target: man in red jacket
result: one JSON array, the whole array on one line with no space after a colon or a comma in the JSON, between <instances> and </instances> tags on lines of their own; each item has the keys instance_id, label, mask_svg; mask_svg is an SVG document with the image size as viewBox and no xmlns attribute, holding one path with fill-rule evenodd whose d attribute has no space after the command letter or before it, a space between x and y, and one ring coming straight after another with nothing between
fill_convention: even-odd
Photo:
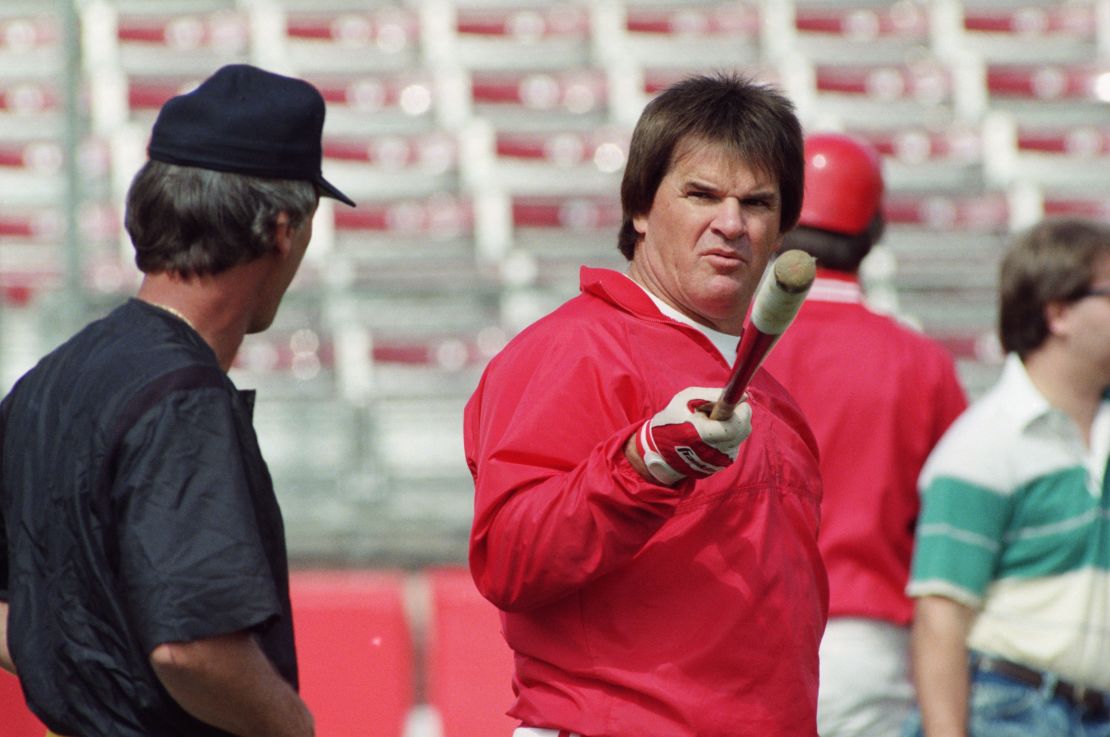
<instances>
[{"instance_id":1,"label":"man in red jacket","mask_svg":"<svg viewBox=\"0 0 1110 737\"><path fill-rule=\"evenodd\" d=\"M909 628L913 607L905 594L919 504L916 480L929 452L967 403L950 354L931 339L865 307L858 276L859 264L883 234L883 184L879 154L863 141L839 133L816 133L806 138L806 192L798 227L785 238L783 248L802 249L817 258L819 275L795 321L766 360L765 367L791 392L803 410L819 442L824 494L819 542L830 580L830 618L821 647L821 685L817 719L822 737L872 737L896 735L914 700L909 675Z\"/></svg>"},{"instance_id":2,"label":"man in red jacket","mask_svg":"<svg viewBox=\"0 0 1110 737\"><path fill-rule=\"evenodd\" d=\"M514 701L507 712L522 722L517 736L651 737L816 737L817 650L826 618L827 585L816 541L821 490L814 439L792 398L765 372L757 372L732 420L714 421L703 411L726 383L747 309L766 266L801 209L803 163L801 130L790 103L775 90L734 75L691 77L667 89L647 105L634 132L621 190L624 215L618 247L629 260L628 273L582 268L581 294L524 330L491 362L465 411L464 443L477 494L469 560L478 589L501 609L504 634L515 654Z\"/></svg>"}]
</instances>

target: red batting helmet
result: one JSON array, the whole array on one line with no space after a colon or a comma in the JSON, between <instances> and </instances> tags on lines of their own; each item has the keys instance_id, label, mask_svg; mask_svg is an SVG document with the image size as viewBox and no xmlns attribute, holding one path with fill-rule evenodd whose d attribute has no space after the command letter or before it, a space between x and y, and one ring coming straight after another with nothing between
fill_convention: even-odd
<instances>
[{"instance_id":1,"label":"red batting helmet","mask_svg":"<svg viewBox=\"0 0 1110 737\"><path fill-rule=\"evenodd\" d=\"M883 191L880 156L873 147L857 138L839 133L815 133L805 138L805 190L799 225L853 236L864 232L880 209Z\"/></svg>"}]
</instances>

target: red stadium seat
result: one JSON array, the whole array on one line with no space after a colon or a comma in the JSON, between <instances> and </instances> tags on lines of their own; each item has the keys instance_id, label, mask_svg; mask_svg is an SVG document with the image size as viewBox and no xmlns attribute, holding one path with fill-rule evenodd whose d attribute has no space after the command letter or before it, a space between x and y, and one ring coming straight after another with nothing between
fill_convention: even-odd
<instances>
[{"instance_id":1,"label":"red stadium seat","mask_svg":"<svg viewBox=\"0 0 1110 737\"><path fill-rule=\"evenodd\" d=\"M369 200L396 199L407 197L424 197L453 190L458 172L458 144L454 136L442 132L384 133L373 134L325 136L323 142L324 169L329 172L329 179L362 206Z\"/></svg>"},{"instance_id":2,"label":"red stadium seat","mask_svg":"<svg viewBox=\"0 0 1110 737\"><path fill-rule=\"evenodd\" d=\"M898 63L928 54L930 28L929 13L923 5L911 3L861 3L857 5L800 2L795 5L792 33L796 49L813 63L825 63L851 59L873 63Z\"/></svg>"},{"instance_id":3,"label":"red stadium seat","mask_svg":"<svg viewBox=\"0 0 1110 737\"><path fill-rule=\"evenodd\" d=\"M648 5L628 3L619 22L620 28L609 51L614 59L631 60L645 69L658 68L661 64L680 67L689 74L690 69L750 66L760 58L761 13L758 4L747 2L686 2Z\"/></svg>"},{"instance_id":4,"label":"red stadium seat","mask_svg":"<svg viewBox=\"0 0 1110 737\"><path fill-rule=\"evenodd\" d=\"M589 63L591 50L590 13L577 3L528 1L515 3L513 7L486 6L470 7L461 2L454 10L454 19L446 19L449 26L444 44L438 49L429 49L433 55L441 54L440 60L472 70L514 69L525 70L547 69L556 70L582 67Z\"/></svg>"},{"instance_id":5,"label":"red stadium seat","mask_svg":"<svg viewBox=\"0 0 1110 737\"><path fill-rule=\"evenodd\" d=\"M910 163L922 163L933 161L957 160L968 162L978 162L981 156L981 134L977 128L966 126L935 127L919 126L908 126L890 129L852 129L852 133L865 139L885 157Z\"/></svg>"},{"instance_id":6,"label":"red stadium seat","mask_svg":"<svg viewBox=\"0 0 1110 737\"><path fill-rule=\"evenodd\" d=\"M571 129L602 125L609 113L609 85L604 70L584 66L545 70L476 70L470 74L471 103L475 113L486 118L496 130L550 130L554 128Z\"/></svg>"},{"instance_id":7,"label":"red stadium seat","mask_svg":"<svg viewBox=\"0 0 1110 737\"><path fill-rule=\"evenodd\" d=\"M1110 221L1110 199L1096 194L1087 196L1079 195L1050 195L1045 197L1043 205L1044 215L1050 217L1056 216L1065 217L1082 217L1105 221Z\"/></svg>"},{"instance_id":8,"label":"red stadium seat","mask_svg":"<svg viewBox=\"0 0 1110 737\"><path fill-rule=\"evenodd\" d=\"M300 672L301 693L315 717L317 737L400 737L414 701L412 639L403 599L404 576L400 573L356 571L305 571L291 573L291 590Z\"/></svg>"},{"instance_id":9,"label":"red stadium seat","mask_svg":"<svg viewBox=\"0 0 1110 737\"><path fill-rule=\"evenodd\" d=\"M666 59L666 64L645 64L641 77L642 86L640 91L646 100L658 94L668 87L682 80L691 73L690 69L676 63L671 63L673 59ZM748 65L743 69L743 73L754 78L758 82L783 88L784 80L778 70L771 66Z\"/></svg>"},{"instance_id":10,"label":"red stadium seat","mask_svg":"<svg viewBox=\"0 0 1110 737\"><path fill-rule=\"evenodd\" d=\"M325 136L323 140L323 154L326 161L333 162L355 162L379 167L389 170L419 168L435 172L454 167L457 159L457 144L452 136L442 133L419 133L414 135L372 136Z\"/></svg>"},{"instance_id":11,"label":"red stadium seat","mask_svg":"<svg viewBox=\"0 0 1110 737\"><path fill-rule=\"evenodd\" d=\"M1102 66L1082 65L1067 65L1047 66L994 64L987 67L986 81L988 91L992 98L1009 98L1051 100L1082 100L1097 99L1106 69Z\"/></svg>"},{"instance_id":12,"label":"red stadium seat","mask_svg":"<svg viewBox=\"0 0 1110 737\"><path fill-rule=\"evenodd\" d=\"M417 67L395 70L342 71L334 70L323 70L306 75L306 79L316 85L327 103L326 133L330 138L348 135L363 136L384 133L403 133L407 135L431 132L437 126L436 115L440 104L439 93L433 74Z\"/></svg>"},{"instance_id":13,"label":"red stadium seat","mask_svg":"<svg viewBox=\"0 0 1110 737\"><path fill-rule=\"evenodd\" d=\"M54 82L46 82L34 80L19 80L8 78L0 80L0 115L16 115L27 116L54 113L60 109L61 101L61 94Z\"/></svg>"},{"instance_id":14,"label":"red stadium seat","mask_svg":"<svg viewBox=\"0 0 1110 737\"><path fill-rule=\"evenodd\" d=\"M897 226L917 226L939 231L955 230L982 232L1003 232L1008 226L1010 214L1008 201L1003 193L987 193L978 196L910 195L892 195L885 204L884 210L889 224Z\"/></svg>"},{"instance_id":15,"label":"red stadium seat","mask_svg":"<svg viewBox=\"0 0 1110 737\"><path fill-rule=\"evenodd\" d=\"M1108 72L1110 68L1103 62L1059 63L1031 63L1023 61L1019 63L987 63L984 68L984 82L987 95L986 101L991 111L1009 114L1020 128L1073 128L1081 126L1102 126L1105 120Z\"/></svg>"},{"instance_id":16,"label":"red stadium seat","mask_svg":"<svg viewBox=\"0 0 1110 737\"><path fill-rule=\"evenodd\" d=\"M308 73L330 70L338 71L403 69L417 67L421 28L416 10L394 6L363 9L294 9L286 13L284 27L284 47L293 68Z\"/></svg>"},{"instance_id":17,"label":"red stadium seat","mask_svg":"<svg viewBox=\"0 0 1110 737\"><path fill-rule=\"evenodd\" d=\"M172 97L191 91L203 80L203 76L187 75L157 76L137 74L127 77L127 108L133 116L149 116L151 121L164 104Z\"/></svg>"},{"instance_id":18,"label":"red stadium seat","mask_svg":"<svg viewBox=\"0 0 1110 737\"><path fill-rule=\"evenodd\" d=\"M1045 130L1027 129L1018 130L1016 144L1019 152L1026 152L1068 157L1102 157L1110 155L1110 128L1093 126L1080 126L1072 129L1049 129Z\"/></svg>"},{"instance_id":19,"label":"red stadium seat","mask_svg":"<svg viewBox=\"0 0 1110 737\"><path fill-rule=\"evenodd\" d=\"M623 131L611 131L604 128L584 131L548 132L499 132L496 137L496 153L498 157L507 159L540 161L561 166L571 166L594 161L599 146L610 144L617 146L621 164L627 147L628 135Z\"/></svg>"},{"instance_id":20,"label":"red stadium seat","mask_svg":"<svg viewBox=\"0 0 1110 737\"><path fill-rule=\"evenodd\" d=\"M364 287L373 284L402 299L420 293L441 291L441 287L452 293L475 293L479 276L474 252L475 208L472 199L447 193L434 193L429 196L406 197L372 200L360 200L357 208L336 207L334 211L335 252L348 260L348 271L352 284ZM413 310L412 315L427 312L426 305L418 304L404 308ZM402 331L412 326L410 320L403 319L395 326ZM388 298L380 306L392 314ZM373 322L379 327L388 327L375 318Z\"/></svg>"},{"instance_id":21,"label":"red stadium seat","mask_svg":"<svg viewBox=\"0 0 1110 737\"><path fill-rule=\"evenodd\" d=\"M0 215L0 241L15 240L42 245L46 245L56 242L61 232L61 213L54 209L45 209L39 210L27 209Z\"/></svg>"},{"instance_id":22,"label":"red stadium seat","mask_svg":"<svg viewBox=\"0 0 1110 737\"><path fill-rule=\"evenodd\" d=\"M1096 34L1096 9L1093 2L1072 2L1070 3L1044 4L1039 7L1031 3L1028 7L997 7L990 5L976 8L973 2L964 7L963 25L966 31L982 33L1013 34L1024 38L1026 42L1048 35L1059 34L1075 38L1090 39Z\"/></svg>"},{"instance_id":23,"label":"red stadium seat","mask_svg":"<svg viewBox=\"0 0 1110 737\"><path fill-rule=\"evenodd\" d=\"M621 211L619 201L614 197L597 196L577 197L553 197L521 196L512 199L512 211L514 228L551 228L600 233L609 232L621 224Z\"/></svg>"},{"instance_id":24,"label":"red stadium seat","mask_svg":"<svg viewBox=\"0 0 1110 737\"><path fill-rule=\"evenodd\" d=\"M473 206L469 200L449 195L436 194L425 198L409 198L371 202L360 202L357 209L337 209L335 213L335 229L341 232L383 233L395 238L445 239L468 233L473 229Z\"/></svg>"},{"instance_id":25,"label":"red stadium seat","mask_svg":"<svg viewBox=\"0 0 1110 737\"><path fill-rule=\"evenodd\" d=\"M1034 64L1075 62L1095 59L1098 55L1098 9L1092 0L1059 1L1021 4L1000 4L986 0L965 0L955 33L955 39L960 48L990 63L1005 62Z\"/></svg>"},{"instance_id":26,"label":"red stadium seat","mask_svg":"<svg viewBox=\"0 0 1110 737\"><path fill-rule=\"evenodd\" d=\"M104 42L115 44L121 69L127 72L207 75L210 70L227 63L248 62L251 33L249 16L245 12L228 9L197 13L158 12L155 8L154 12L124 11L115 18L115 38Z\"/></svg>"},{"instance_id":27,"label":"red stadium seat","mask_svg":"<svg viewBox=\"0 0 1110 737\"><path fill-rule=\"evenodd\" d=\"M25 705L23 694L18 681L15 677L5 672L0 672L0 737L43 737L46 729Z\"/></svg>"},{"instance_id":28,"label":"red stadium seat","mask_svg":"<svg viewBox=\"0 0 1110 737\"><path fill-rule=\"evenodd\" d=\"M57 12L47 4L39 4L40 8L32 9L29 3L25 3L23 9L17 7L0 14L0 69L4 78L11 79L25 75L33 78L52 79L59 75L62 56L61 43L63 34L62 23ZM12 2L4 5L19 5Z\"/></svg>"},{"instance_id":29,"label":"red stadium seat","mask_svg":"<svg viewBox=\"0 0 1110 737\"><path fill-rule=\"evenodd\" d=\"M1110 181L1110 172L1106 166L1110 161L1110 128L1094 120L1090 123L1060 124L1050 121L1045 125L1000 125L992 130L998 145L991 149L995 166L991 171L997 181L1005 186L1020 181L1058 194L1096 192L1104 191Z\"/></svg>"},{"instance_id":30,"label":"red stadium seat","mask_svg":"<svg viewBox=\"0 0 1110 737\"><path fill-rule=\"evenodd\" d=\"M970 94L958 82L957 72L952 67L929 58L905 63L820 63L813 65L813 102L824 114L850 128L865 127L880 121L886 126L928 125L939 126L951 124L959 115L961 108L970 104Z\"/></svg>"},{"instance_id":31,"label":"red stadium seat","mask_svg":"<svg viewBox=\"0 0 1110 737\"><path fill-rule=\"evenodd\" d=\"M588 15L585 10L569 3L532 3L532 7L514 8L486 7L473 8L461 7L457 9L456 30L462 36L515 39L523 43L532 43L539 39L558 37L576 39L584 43L588 40L590 29Z\"/></svg>"},{"instance_id":32,"label":"red stadium seat","mask_svg":"<svg viewBox=\"0 0 1110 737\"><path fill-rule=\"evenodd\" d=\"M4 18L0 20L0 53L25 54L33 50L43 48L54 49L60 41L62 33L58 19L51 14L45 12Z\"/></svg>"},{"instance_id":33,"label":"red stadium seat","mask_svg":"<svg viewBox=\"0 0 1110 737\"><path fill-rule=\"evenodd\" d=\"M117 21L117 39L123 45L145 46L166 53L210 49L214 53L241 53L246 50L249 40L248 20L245 14L231 11L219 11L206 15L178 14L156 15L123 14Z\"/></svg>"},{"instance_id":34,"label":"red stadium seat","mask_svg":"<svg viewBox=\"0 0 1110 737\"><path fill-rule=\"evenodd\" d=\"M926 43L928 32L928 19L924 9L913 5L905 6L886 5L882 6L861 5L857 7L828 6L822 3L808 8L803 4L795 7L795 27L800 32L844 37L869 42L881 37L903 37Z\"/></svg>"},{"instance_id":35,"label":"red stadium seat","mask_svg":"<svg viewBox=\"0 0 1110 737\"><path fill-rule=\"evenodd\" d=\"M581 265L586 263L622 270L627 266L616 247L599 247L598 243L613 243L623 218L616 186L608 195L579 194L573 195L513 196L509 206L514 240L520 244L515 252L528 254L535 264L535 285L556 292L553 296L558 302L578 292L578 275Z\"/></svg>"},{"instance_id":36,"label":"red stadium seat","mask_svg":"<svg viewBox=\"0 0 1110 737\"><path fill-rule=\"evenodd\" d=\"M952 79L947 69L941 65L930 63L914 64L866 65L821 65L816 68L816 86L819 93L841 94L886 101L909 98L925 102L938 103L950 97L952 93Z\"/></svg>"},{"instance_id":37,"label":"red stadium seat","mask_svg":"<svg viewBox=\"0 0 1110 737\"><path fill-rule=\"evenodd\" d=\"M890 192L922 192L977 193L981 191L983 159L983 135L979 125L948 123L937 125L919 124L887 127L853 126L847 131L870 142L882 154L886 186Z\"/></svg>"},{"instance_id":38,"label":"red stadium seat","mask_svg":"<svg viewBox=\"0 0 1110 737\"><path fill-rule=\"evenodd\" d=\"M593 196L619 191L620 176L627 157L629 133L625 128L605 126L586 130L561 129L548 131L497 131L493 138L485 167L479 168L484 178L476 181L511 195Z\"/></svg>"},{"instance_id":39,"label":"red stadium seat","mask_svg":"<svg viewBox=\"0 0 1110 737\"><path fill-rule=\"evenodd\" d=\"M428 703L437 710L442 721L443 737L509 737L518 723L504 714L514 699L511 687L512 655L500 632L500 622L497 610L478 593L467 570L460 568L442 568L427 571L431 600L426 661Z\"/></svg>"}]
</instances>

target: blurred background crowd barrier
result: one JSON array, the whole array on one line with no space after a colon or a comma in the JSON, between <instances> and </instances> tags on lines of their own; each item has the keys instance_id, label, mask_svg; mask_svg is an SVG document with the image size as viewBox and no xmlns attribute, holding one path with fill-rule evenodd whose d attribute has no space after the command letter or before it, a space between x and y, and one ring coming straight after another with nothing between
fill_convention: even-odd
<instances>
[{"instance_id":1,"label":"blurred background crowd barrier","mask_svg":"<svg viewBox=\"0 0 1110 737\"><path fill-rule=\"evenodd\" d=\"M227 62L247 62L312 80L326 96L325 172L360 203L354 210L323 201L312 249L272 331L246 341L233 374L240 385L259 388L258 429L288 521L291 550L300 562L421 565L463 562L471 511L470 484L462 453L460 411L484 363L516 330L576 292L579 264L623 266L614 241L620 218L618 191L630 131L644 103L663 86L691 72L733 68L781 86L796 103L806 129L841 129L866 137L882 151L890 192L888 237L866 264L864 276L873 305L902 317L950 346L972 395L991 383L999 366L993 327L997 259L1006 234L1049 214L1078 213L1102 218L1110 211L1110 63L1110 2L1099 0L1030 3L1005 0L783 1L580 0L573 2L506 0L4 0L0 19L0 390L80 324L132 294L138 277L121 223L121 202L131 177L143 161L150 124L161 104Z\"/></svg>"},{"instance_id":2,"label":"blurred background crowd barrier","mask_svg":"<svg viewBox=\"0 0 1110 737\"><path fill-rule=\"evenodd\" d=\"M271 331L246 340L232 375L241 388L258 388L257 427L284 511L291 555L300 569L357 569L346 573L401 581L411 647L400 670L415 688L399 702L424 703L435 691L435 670L420 655L436 630L427 605L439 571L463 571L473 491L461 448L461 410L487 360L521 327L576 293L579 264L624 267L616 246L619 182L632 126L645 102L666 85L691 73L733 68L782 87L795 102L806 129L844 130L871 140L882 153L889 191L887 237L865 263L863 278L873 306L910 322L950 347L972 397L992 383L1001 367L994 327L997 260L1008 234L1049 214L1110 218L1110 1L869 0L555 0L4 0L0 5L0 393L48 349L134 292L138 277L121 223L123 194L144 157L150 124L162 103L226 63L245 62L312 80L328 100L324 171L360 204L356 210L322 201L312 247ZM323 737L368 732L336 727ZM336 644L336 658L359 656Z\"/></svg>"}]
</instances>

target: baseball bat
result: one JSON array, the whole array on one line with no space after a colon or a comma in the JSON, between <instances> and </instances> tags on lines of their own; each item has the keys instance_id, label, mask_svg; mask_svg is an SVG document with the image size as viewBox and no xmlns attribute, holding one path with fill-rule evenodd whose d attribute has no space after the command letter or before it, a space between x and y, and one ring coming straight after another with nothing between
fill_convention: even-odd
<instances>
[{"instance_id":1,"label":"baseball bat","mask_svg":"<svg viewBox=\"0 0 1110 737\"><path fill-rule=\"evenodd\" d=\"M731 416L753 375L797 314L814 280L816 272L816 259L801 250L791 249L782 253L774 262L771 275L764 279L757 292L749 321L742 334L733 368L719 400L715 402L710 412L711 420L726 420Z\"/></svg>"}]
</instances>

